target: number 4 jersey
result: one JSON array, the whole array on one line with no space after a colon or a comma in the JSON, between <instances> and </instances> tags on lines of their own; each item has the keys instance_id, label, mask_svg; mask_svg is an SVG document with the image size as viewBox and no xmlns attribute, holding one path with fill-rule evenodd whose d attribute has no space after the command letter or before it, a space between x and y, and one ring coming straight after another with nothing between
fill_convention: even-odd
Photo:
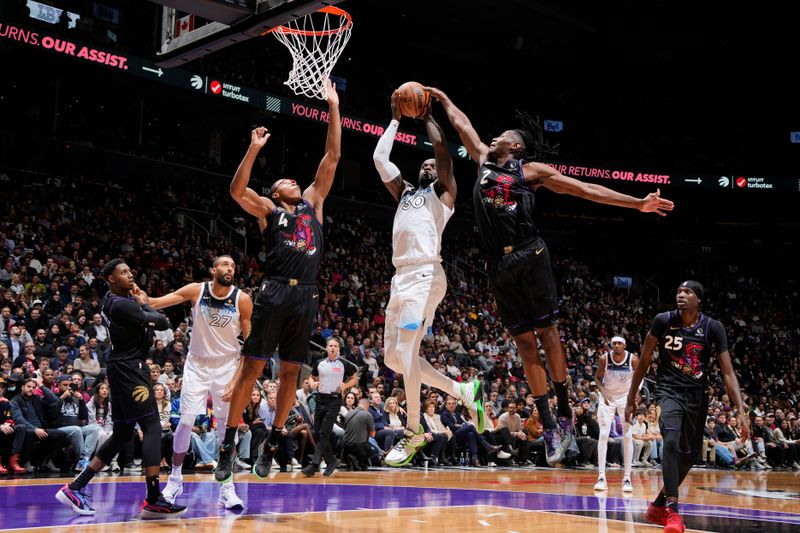
<instances>
[{"instance_id":1,"label":"number 4 jersey","mask_svg":"<svg viewBox=\"0 0 800 533\"><path fill-rule=\"evenodd\" d=\"M239 304L239 289L234 286L230 287L228 294L223 298L216 298L211 289L211 282L206 282L201 285L201 294L192 309L193 322L189 347L189 353L195 356L206 358L215 357L238 358L240 353L240 344L238 338L241 331Z\"/></svg>"},{"instance_id":2,"label":"number 4 jersey","mask_svg":"<svg viewBox=\"0 0 800 533\"><path fill-rule=\"evenodd\" d=\"M705 388L708 384L709 365L713 347L717 354L728 350L726 334L721 323L701 313L696 324L690 327L683 327L678 310L657 314L650 327L650 334L659 339L659 387L685 388L690 387Z\"/></svg>"}]
</instances>

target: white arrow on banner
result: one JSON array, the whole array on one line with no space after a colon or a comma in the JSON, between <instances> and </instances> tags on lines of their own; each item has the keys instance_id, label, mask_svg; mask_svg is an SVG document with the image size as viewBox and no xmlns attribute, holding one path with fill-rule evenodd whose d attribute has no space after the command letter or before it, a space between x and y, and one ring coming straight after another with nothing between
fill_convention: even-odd
<instances>
[{"instance_id":1,"label":"white arrow on banner","mask_svg":"<svg viewBox=\"0 0 800 533\"><path fill-rule=\"evenodd\" d=\"M161 77L163 75L163 71L160 67L156 70L148 67L144 67L144 65L142 68L143 70L151 72L157 74L158 77Z\"/></svg>"},{"instance_id":2,"label":"white arrow on banner","mask_svg":"<svg viewBox=\"0 0 800 533\"><path fill-rule=\"evenodd\" d=\"M698 185L702 183L702 179L698 177L699 178L693 179L686 179L683 181L688 182L692 182L698 184Z\"/></svg>"}]
</instances>

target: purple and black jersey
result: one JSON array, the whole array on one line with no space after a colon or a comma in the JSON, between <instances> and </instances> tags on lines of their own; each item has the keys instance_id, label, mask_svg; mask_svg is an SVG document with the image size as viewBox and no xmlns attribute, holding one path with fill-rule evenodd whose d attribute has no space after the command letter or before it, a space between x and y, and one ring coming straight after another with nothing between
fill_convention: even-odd
<instances>
[{"instance_id":1,"label":"purple and black jersey","mask_svg":"<svg viewBox=\"0 0 800 533\"><path fill-rule=\"evenodd\" d=\"M650 327L650 334L659 339L659 387L685 388L690 387L704 388L708 386L709 365L712 353L721 353L728 350L727 340L724 328L720 322L701 313L696 325L686 328L681 323L678 311L674 310L656 315Z\"/></svg>"}]
</instances>

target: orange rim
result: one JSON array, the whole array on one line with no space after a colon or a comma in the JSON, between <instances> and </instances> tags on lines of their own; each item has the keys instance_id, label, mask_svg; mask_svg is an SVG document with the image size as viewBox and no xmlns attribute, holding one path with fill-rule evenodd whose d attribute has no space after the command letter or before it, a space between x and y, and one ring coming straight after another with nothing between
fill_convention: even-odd
<instances>
[{"instance_id":1,"label":"orange rim","mask_svg":"<svg viewBox=\"0 0 800 533\"><path fill-rule=\"evenodd\" d=\"M346 18L345 24L337 28L321 31L313 31L296 29L283 25L264 31L261 35L263 35L274 32L279 32L289 34L294 34L306 36L321 37L333 35L338 33L348 28L352 25L352 20L351 15L342 9L332 6L327 6L315 12L341 16Z\"/></svg>"}]
</instances>

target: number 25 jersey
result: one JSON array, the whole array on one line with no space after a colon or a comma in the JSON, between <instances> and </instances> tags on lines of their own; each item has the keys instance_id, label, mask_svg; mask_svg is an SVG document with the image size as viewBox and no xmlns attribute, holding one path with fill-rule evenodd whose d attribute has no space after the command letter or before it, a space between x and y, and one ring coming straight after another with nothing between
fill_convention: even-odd
<instances>
[{"instance_id":1,"label":"number 25 jersey","mask_svg":"<svg viewBox=\"0 0 800 533\"><path fill-rule=\"evenodd\" d=\"M659 339L659 365L658 369L659 387L692 388L704 388L708 386L709 365L713 347L717 354L728 351L727 340L723 324L701 313L698 321L692 327L684 327L680 320L680 316L677 310L657 314L651 325L649 333Z\"/></svg>"}]
</instances>

